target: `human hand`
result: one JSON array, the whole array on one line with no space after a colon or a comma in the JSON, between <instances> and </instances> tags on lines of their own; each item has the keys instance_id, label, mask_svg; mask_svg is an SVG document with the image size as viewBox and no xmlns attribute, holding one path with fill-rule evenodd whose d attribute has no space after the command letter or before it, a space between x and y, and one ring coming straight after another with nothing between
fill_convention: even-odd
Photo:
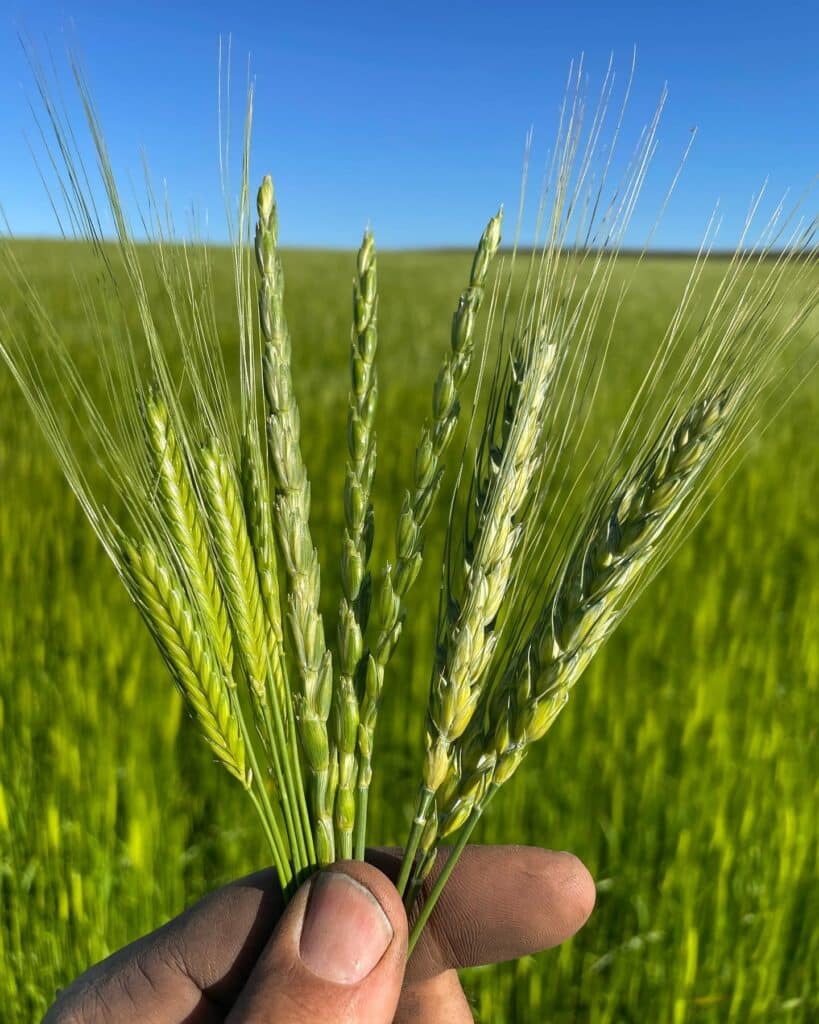
<instances>
[{"instance_id":1,"label":"human hand","mask_svg":"<svg viewBox=\"0 0 819 1024\"><path fill-rule=\"evenodd\" d=\"M406 960L408 925L401 901L391 881L400 867L400 850L375 850L369 854L370 864L341 861L305 884L284 908L274 870L264 870L212 893L159 930L139 940L89 970L59 997L42 1024L308 1024L408 1024L466 1024L473 1019L456 973L458 968L512 959L559 944L585 924L594 904L594 886L588 871L574 856L527 847L476 847L467 847L434 911L408 966Z\"/></svg>"}]
</instances>

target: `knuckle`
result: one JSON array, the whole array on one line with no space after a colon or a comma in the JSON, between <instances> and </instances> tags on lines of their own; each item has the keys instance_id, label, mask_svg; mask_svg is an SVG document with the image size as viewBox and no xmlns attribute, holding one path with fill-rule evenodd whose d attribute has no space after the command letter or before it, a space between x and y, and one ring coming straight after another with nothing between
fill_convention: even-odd
<instances>
[{"instance_id":1,"label":"knuckle","mask_svg":"<svg viewBox=\"0 0 819 1024\"><path fill-rule=\"evenodd\" d=\"M96 984L92 983L81 985L74 984L68 989L60 993L43 1020L43 1024L113 1024L114 1018L107 1000Z\"/></svg>"}]
</instances>

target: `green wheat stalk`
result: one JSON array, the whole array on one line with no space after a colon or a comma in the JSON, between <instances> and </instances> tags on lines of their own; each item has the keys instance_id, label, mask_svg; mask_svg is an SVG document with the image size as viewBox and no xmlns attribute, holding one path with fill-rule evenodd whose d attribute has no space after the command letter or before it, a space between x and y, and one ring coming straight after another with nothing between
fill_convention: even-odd
<instances>
[{"instance_id":1,"label":"green wheat stalk","mask_svg":"<svg viewBox=\"0 0 819 1024\"><path fill-rule=\"evenodd\" d=\"M374 361L377 345L377 276L374 238L367 230L358 253L353 293L353 321L350 358L351 376L347 427L348 455L344 493L345 528L342 541L341 576L343 595L340 603L338 623L339 674L334 693L334 729L338 760L338 784L335 802L336 843L339 857L353 857L353 832L356 822L356 790L359 773L357 742L360 721L356 677L363 651L370 602L371 580L368 563L373 541L374 517L371 495L376 459L374 423L378 389Z\"/></svg>"},{"instance_id":2,"label":"green wheat stalk","mask_svg":"<svg viewBox=\"0 0 819 1024\"><path fill-rule=\"evenodd\" d=\"M335 857L333 822L334 787L332 763L336 753L330 749L328 726L333 690L332 656L326 646L323 622L319 611L320 569L309 526L310 487L300 448L300 423L293 388L290 366L290 339L283 308L284 280L278 248L278 222L272 182L269 176L264 179L257 196L258 219L255 246L259 276L259 317L264 340L263 361L263 380L268 409L268 442L276 492L274 508L279 544L290 587L287 616L301 685L297 703L297 718L304 754L311 779L311 805L316 853L320 864L331 863Z\"/></svg>"},{"instance_id":3,"label":"green wheat stalk","mask_svg":"<svg viewBox=\"0 0 819 1024\"><path fill-rule=\"evenodd\" d=\"M272 713L265 716L265 725L272 756L280 757L289 801L297 820L295 827L299 852L305 866L314 866L317 862L316 853L301 771L301 760L292 709L292 695L286 662L277 564L270 506L259 468L258 441L245 434L242 438L240 461L240 479L248 536L255 563L261 600L267 628L269 703Z\"/></svg>"},{"instance_id":4,"label":"green wheat stalk","mask_svg":"<svg viewBox=\"0 0 819 1024\"><path fill-rule=\"evenodd\" d=\"M472 363L476 319L484 299L487 274L501 242L502 210L487 223L474 254L467 288L462 292L452 319L450 346L434 384L432 402L432 420L424 425L415 455L411 489L405 494L396 529L394 563L386 567L380 575L376 593L377 631L370 649L365 652L358 670L363 679L358 736L359 760L356 857L363 858L369 788L371 783L374 735L384 682L385 669L397 646L403 625L405 600L420 571L423 555L424 527L441 485L444 473L443 457L452 439L461 409L460 389Z\"/></svg>"}]
</instances>

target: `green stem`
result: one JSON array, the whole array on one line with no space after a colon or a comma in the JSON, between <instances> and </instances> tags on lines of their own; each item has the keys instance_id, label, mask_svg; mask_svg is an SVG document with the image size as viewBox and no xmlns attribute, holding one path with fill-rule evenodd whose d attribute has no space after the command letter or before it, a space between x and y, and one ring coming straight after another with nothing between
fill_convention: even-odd
<instances>
[{"instance_id":1,"label":"green stem","mask_svg":"<svg viewBox=\"0 0 819 1024\"><path fill-rule=\"evenodd\" d=\"M417 852L432 802L435 794L423 787L419 801L418 810L414 819L408 840L397 885L399 893L403 899L414 863L414 859Z\"/></svg>"},{"instance_id":2,"label":"green stem","mask_svg":"<svg viewBox=\"0 0 819 1024\"><path fill-rule=\"evenodd\" d=\"M282 747L278 744L269 703L264 709L263 716L277 785L279 789L289 844L293 853L294 865L297 873L301 873L307 866L307 856L301 829L297 828L293 813L295 801L292 791L292 777L287 757L281 757Z\"/></svg>"},{"instance_id":3,"label":"green stem","mask_svg":"<svg viewBox=\"0 0 819 1024\"><path fill-rule=\"evenodd\" d=\"M368 806L369 787L365 785L359 785L355 826L354 857L356 860L363 861L365 856L366 842L366 833Z\"/></svg>"},{"instance_id":4,"label":"green stem","mask_svg":"<svg viewBox=\"0 0 819 1024\"><path fill-rule=\"evenodd\" d=\"M253 743L249 734L241 707L235 693L231 691L231 701L236 719L245 743L248 760L258 792L258 796L269 826L268 840L278 844L278 855L280 863L276 865L279 872L282 889L286 891L293 879L293 874L290 862L290 852L285 845L260 771Z\"/></svg>"},{"instance_id":5,"label":"green stem","mask_svg":"<svg viewBox=\"0 0 819 1024\"><path fill-rule=\"evenodd\" d=\"M498 787L493 783L488 790L484 800L476 806L469 818L462 828L461 832L429 894L411 931L408 947L408 958L412 953L420 936L442 893L445 886L482 814Z\"/></svg>"},{"instance_id":6,"label":"green stem","mask_svg":"<svg viewBox=\"0 0 819 1024\"><path fill-rule=\"evenodd\" d=\"M310 824L307 814L298 750L294 743L289 744L281 709L274 686L270 686L270 703L273 709L273 725L277 742L276 750L281 752L281 757L284 764L285 781L290 814L296 816L293 826L297 839L299 853L305 869L315 867L317 863ZM289 701L291 720L293 716L293 701L280 651L277 651L278 665L286 695ZM295 741L295 731L290 729L290 738Z\"/></svg>"},{"instance_id":7,"label":"green stem","mask_svg":"<svg viewBox=\"0 0 819 1024\"><path fill-rule=\"evenodd\" d=\"M411 877L404 900L405 907L408 913L410 912L421 891L424 881L431 870L437 857L438 851L438 847L433 847L433 849L428 851L423 855Z\"/></svg>"},{"instance_id":8,"label":"green stem","mask_svg":"<svg viewBox=\"0 0 819 1024\"><path fill-rule=\"evenodd\" d=\"M318 865L318 861L304 785L303 774L301 768L301 757L295 730L295 725L292 721L292 709L291 712L291 727L288 731L288 737L292 762L297 769L296 774L296 795L301 818L302 828L306 842L309 864L314 867Z\"/></svg>"},{"instance_id":9,"label":"green stem","mask_svg":"<svg viewBox=\"0 0 819 1024\"><path fill-rule=\"evenodd\" d=\"M287 876L288 870L281 858L281 852L273 831L258 796L252 788L248 792L256 810L270 847L273 857L275 866L283 893L286 889L285 879Z\"/></svg>"},{"instance_id":10,"label":"green stem","mask_svg":"<svg viewBox=\"0 0 819 1024\"><path fill-rule=\"evenodd\" d=\"M293 696L282 650L278 647L275 653L282 680L286 704L290 711L288 728L283 717L275 693L271 693L271 700L275 710L274 725L283 750L288 749L287 761L291 783L294 793L294 805L298 810L300 821L300 829L305 851L305 863L307 867L314 868L318 865L312 827L307 804L299 747L296 733Z\"/></svg>"}]
</instances>

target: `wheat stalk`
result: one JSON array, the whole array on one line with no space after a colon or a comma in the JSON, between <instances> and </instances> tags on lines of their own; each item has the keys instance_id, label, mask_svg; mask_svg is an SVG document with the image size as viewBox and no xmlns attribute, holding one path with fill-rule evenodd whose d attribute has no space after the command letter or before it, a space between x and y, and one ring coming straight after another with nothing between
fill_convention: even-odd
<instances>
[{"instance_id":1,"label":"wheat stalk","mask_svg":"<svg viewBox=\"0 0 819 1024\"><path fill-rule=\"evenodd\" d=\"M493 694L485 694L485 708L473 717L456 751L448 750L447 769L434 807L435 823L429 821L418 843L419 858L407 889L407 903L412 905L435 860L436 843L459 832L458 845L462 848L494 794L517 770L531 744L544 736L568 700L568 693L622 617L664 535L688 501L715 454L721 436L737 406L737 398L724 389L695 403L674 428L666 427L633 472L592 505L598 510L579 534L557 586L520 654L511 660ZM425 921L432 909L428 898L423 911Z\"/></svg>"},{"instance_id":2,"label":"wheat stalk","mask_svg":"<svg viewBox=\"0 0 819 1024\"><path fill-rule=\"evenodd\" d=\"M284 784L295 818L296 845L305 868L317 864L317 859L301 768L301 760L292 709L293 697L288 676L284 645L278 576L269 502L260 478L258 446L245 434L242 439L240 466L242 493L249 538L255 561L261 598L267 626L267 641L270 654L268 665L268 678L271 688L269 706L273 715L266 715L265 725L274 762L278 758L284 777Z\"/></svg>"},{"instance_id":3,"label":"wheat stalk","mask_svg":"<svg viewBox=\"0 0 819 1024\"><path fill-rule=\"evenodd\" d=\"M474 524L468 521L462 556L466 566L462 600L449 594L439 637L428 706L423 779L399 888L403 892L417 845L425 834L431 843L429 823L436 820L433 799L452 771L451 748L467 728L476 709L497 642L495 624L511 580L516 550L524 533L520 514L543 456L544 409L557 362L557 345L545 325L537 325L532 337L524 340L510 354L504 388L497 380L490 397L490 410L470 490Z\"/></svg>"},{"instance_id":4,"label":"wheat stalk","mask_svg":"<svg viewBox=\"0 0 819 1024\"><path fill-rule=\"evenodd\" d=\"M339 674L334 693L334 737L338 755L338 783L335 801L336 842L339 855L347 859L353 856L353 831L356 821L356 788L358 777L357 741L359 726L359 704L355 678L362 655L370 601L371 581L368 564L373 539L374 515L370 494L375 470L376 452L374 421L377 398L377 377L374 361L377 344L377 273L373 235L367 230L358 253L353 295L353 322L350 353L351 377L348 412L348 456L344 494L345 527L342 542L341 573L343 596L340 603L338 625ZM363 847L364 817L356 843L360 851Z\"/></svg>"},{"instance_id":5,"label":"wheat stalk","mask_svg":"<svg viewBox=\"0 0 819 1024\"><path fill-rule=\"evenodd\" d=\"M433 389L431 422L425 424L415 453L412 487L405 495L396 528L394 565L387 565L380 575L376 592L377 632L370 649L364 652L358 671L363 680L358 737L359 770L357 815L360 825L356 854L363 857L363 838L366 827L368 795L372 777L373 740L384 682L385 669L397 646L403 624L404 602L422 566L424 526L440 488L444 472L443 457L452 439L460 412L460 388L472 363L476 318L483 302L488 272L501 242L502 210L486 224L474 254L467 288L462 292L452 319L449 350L438 373Z\"/></svg>"},{"instance_id":6,"label":"wheat stalk","mask_svg":"<svg viewBox=\"0 0 819 1024\"><path fill-rule=\"evenodd\" d=\"M263 380L268 409L268 443L276 489L275 512L278 540L290 587L287 615L301 686L297 707L297 719L305 758L311 775L311 803L316 851L320 864L331 863L335 856L332 814L334 799L334 769L335 751L331 751L327 726L332 700L333 684L332 659L325 642L324 625L319 611L320 569L309 526L310 487L300 448L300 422L294 395L290 366L290 339L283 308L284 280L278 248L278 223L272 181L266 176L256 198L258 218L255 247L260 280L259 311L263 340Z\"/></svg>"}]
</instances>

